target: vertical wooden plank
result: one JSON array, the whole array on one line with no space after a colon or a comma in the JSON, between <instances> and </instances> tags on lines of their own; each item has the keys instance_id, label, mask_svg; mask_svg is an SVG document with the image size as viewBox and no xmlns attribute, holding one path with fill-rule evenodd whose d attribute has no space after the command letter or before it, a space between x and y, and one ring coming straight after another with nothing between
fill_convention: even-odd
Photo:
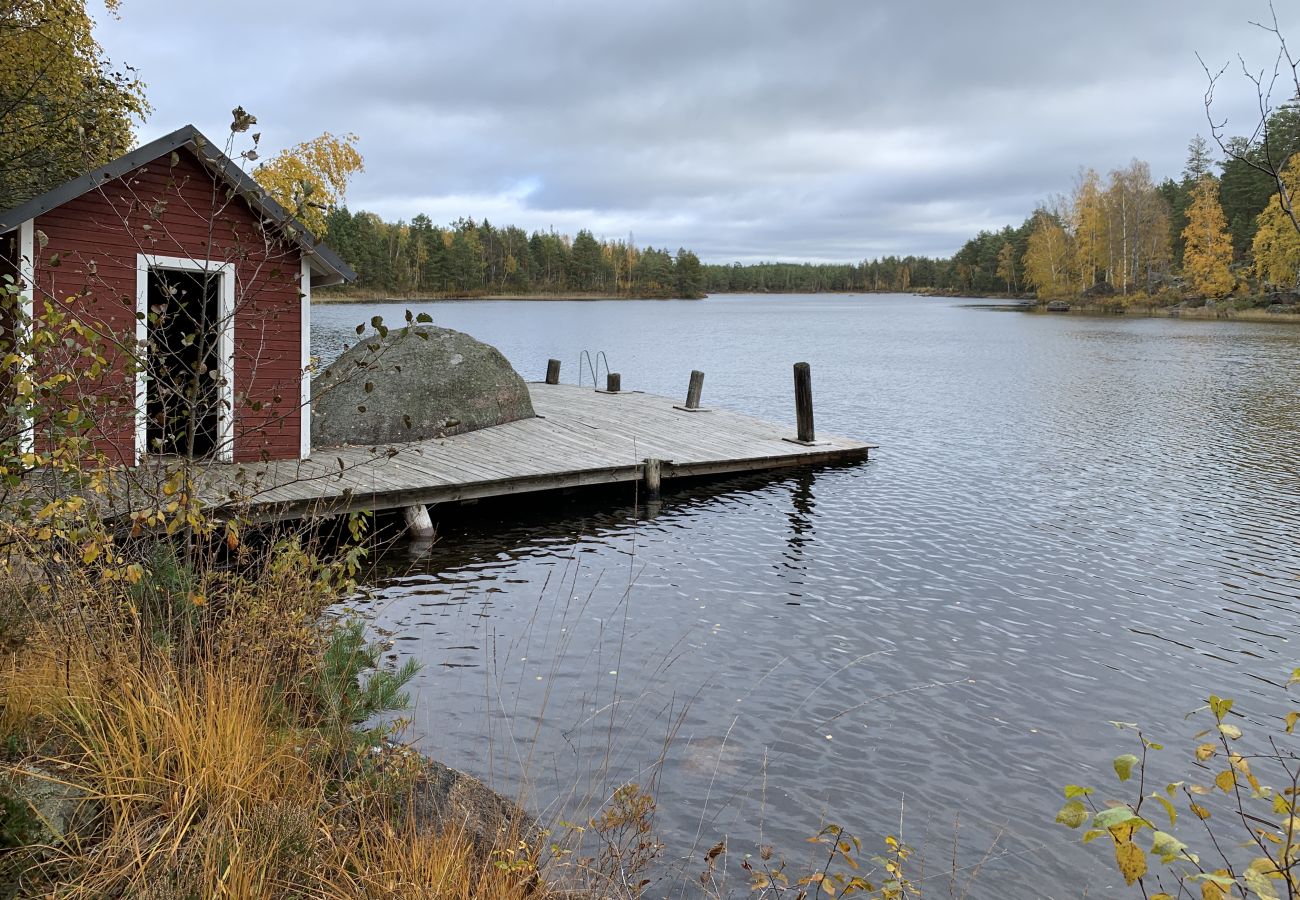
<instances>
[{"instance_id":1,"label":"vertical wooden plank","mask_svg":"<svg viewBox=\"0 0 1300 900\"><path fill-rule=\"evenodd\" d=\"M799 362L794 365L794 377L797 426L797 439L802 442L811 443L815 442L815 436L810 365L806 362Z\"/></svg>"},{"instance_id":2,"label":"vertical wooden plank","mask_svg":"<svg viewBox=\"0 0 1300 900\"><path fill-rule=\"evenodd\" d=\"M693 370L690 375L686 404L687 409L698 409L701 398L704 373L698 370Z\"/></svg>"},{"instance_id":3,"label":"vertical wooden plank","mask_svg":"<svg viewBox=\"0 0 1300 900\"><path fill-rule=\"evenodd\" d=\"M660 497L662 477L662 460L653 458L646 458L643 465L643 479L647 500L658 500Z\"/></svg>"},{"instance_id":4,"label":"vertical wooden plank","mask_svg":"<svg viewBox=\"0 0 1300 900\"><path fill-rule=\"evenodd\" d=\"M559 384L560 371L561 367L561 361L557 359L549 359L548 362L545 380L546 384L555 385Z\"/></svg>"}]
</instances>

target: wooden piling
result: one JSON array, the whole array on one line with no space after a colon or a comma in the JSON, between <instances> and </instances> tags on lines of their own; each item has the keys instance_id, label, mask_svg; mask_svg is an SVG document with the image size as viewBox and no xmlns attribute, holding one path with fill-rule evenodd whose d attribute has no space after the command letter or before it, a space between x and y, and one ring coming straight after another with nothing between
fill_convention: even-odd
<instances>
[{"instance_id":1,"label":"wooden piling","mask_svg":"<svg viewBox=\"0 0 1300 900\"><path fill-rule=\"evenodd\" d=\"M610 393L617 393L621 391L621 373L607 373L607 386L606 391Z\"/></svg>"},{"instance_id":2,"label":"wooden piling","mask_svg":"<svg viewBox=\"0 0 1300 900\"><path fill-rule=\"evenodd\" d=\"M646 499L652 501L660 499L662 476L662 460L654 458L646 458L643 464L643 477Z\"/></svg>"},{"instance_id":3,"label":"wooden piling","mask_svg":"<svg viewBox=\"0 0 1300 900\"><path fill-rule=\"evenodd\" d=\"M436 533L426 506L422 504L418 504L404 507L403 511L407 532L412 539L422 541L432 540Z\"/></svg>"},{"instance_id":4,"label":"wooden piling","mask_svg":"<svg viewBox=\"0 0 1300 900\"><path fill-rule=\"evenodd\" d=\"M698 370L693 370L690 375L688 390L686 401L686 408L693 410L698 409L701 398L704 373Z\"/></svg>"},{"instance_id":5,"label":"wooden piling","mask_svg":"<svg viewBox=\"0 0 1300 900\"><path fill-rule=\"evenodd\" d=\"M815 442L815 435L810 365L806 362L800 362L793 365L797 424L797 438L799 442L811 444Z\"/></svg>"},{"instance_id":6,"label":"wooden piling","mask_svg":"<svg viewBox=\"0 0 1300 900\"><path fill-rule=\"evenodd\" d=\"M545 383L551 385L555 385L559 384L561 361L557 359L548 359Z\"/></svg>"}]
</instances>

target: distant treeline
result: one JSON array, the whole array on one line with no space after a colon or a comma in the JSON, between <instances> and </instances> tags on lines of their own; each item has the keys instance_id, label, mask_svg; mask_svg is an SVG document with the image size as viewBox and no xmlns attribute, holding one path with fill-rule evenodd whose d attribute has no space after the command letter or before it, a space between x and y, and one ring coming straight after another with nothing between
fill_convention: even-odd
<instances>
[{"instance_id":1,"label":"distant treeline","mask_svg":"<svg viewBox=\"0 0 1300 900\"><path fill-rule=\"evenodd\" d=\"M1217 161L1207 141L1198 136L1191 141L1182 178L1153 182L1147 164L1136 161L1103 177L1093 170L1082 170L1070 194L1043 204L1019 226L980 232L953 256L951 274L956 290L973 295L1033 291L1041 298L1089 296L1122 298L1142 296L1175 302L1184 295L1213 298L1274 291L1295 291L1300 285L1300 235L1268 169L1281 169L1291 197L1300 197L1300 108L1290 104L1272 113L1267 122L1268 147L1239 137L1224 141L1225 153Z\"/></svg>"},{"instance_id":2,"label":"distant treeline","mask_svg":"<svg viewBox=\"0 0 1300 900\"><path fill-rule=\"evenodd\" d=\"M1081 170L1071 193L1044 203L1019 225L979 232L948 259L906 255L844 264L762 263L702 264L692 251L635 247L630 241L597 239L586 229L573 236L461 219L443 228L421 215L408 222L387 223L373 213L334 209L327 217L328 242L360 275L353 290L397 295L578 294L618 297L702 297L706 293L927 292L983 296L1034 293L1041 299L1086 296L1111 299L1117 305L1150 297L1173 304L1187 296L1220 297L1300 288L1300 236L1263 164L1264 149L1241 137L1228 141L1223 159L1216 160L1204 138L1193 138L1182 178L1153 182L1148 165L1138 160L1103 177L1093 170ZM1290 160L1284 171L1292 197L1300 195L1300 109L1291 104L1271 114L1267 130L1271 162Z\"/></svg>"},{"instance_id":3,"label":"distant treeline","mask_svg":"<svg viewBox=\"0 0 1300 900\"><path fill-rule=\"evenodd\" d=\"M334 290L338 293L357 291L406 296L468 296L485 295L576 294L650 298L673 297L695 298L704 296L703 266L691 251L634 247L630 242L597 240L590 231L582 230L573 238L553 231L528 233L515 226L499 227L465 218L444 227L433 224L427 216L418 215L409 222L388 223L370 211L353 213L343 206L327 214L327 241L358 272L356 285Z\"/></svg>"},{"instance_id":4,"label":"distant treeline","mask_svg":"<svg viewBox=\"0 0 1300 900\"><path fill-rule=\"evenodd\" d=\"M703 267L705 288L709 293L773 293L945 291L956 289L953 260L913 256L901 257L890 256L857 264L772 263L719 265L708 264Z\"/></svg>"},{"instance_id":5,"label":"distant treeline","mask_svg":"<svg viewBox=\"0 0 1300 900\"><path fill-rule=\"evenodd\" d=\"M434 225L426 215L390 224L373 213L339 208L327 213L327 242L359 274L355 285L332 289L336 293L356 292L399 295L561 295L567 293L621 297L702 297L706 292L785 293L852 291L956 290L953 261L914 256L890 257L858 264L762 263L758 264L702 265L693 251L635 247L631 242L596 239L587 229L572 237L552 231L528 233L515 226L500 227L463 218L447 226Z\"/></svg>"}]
</instances>

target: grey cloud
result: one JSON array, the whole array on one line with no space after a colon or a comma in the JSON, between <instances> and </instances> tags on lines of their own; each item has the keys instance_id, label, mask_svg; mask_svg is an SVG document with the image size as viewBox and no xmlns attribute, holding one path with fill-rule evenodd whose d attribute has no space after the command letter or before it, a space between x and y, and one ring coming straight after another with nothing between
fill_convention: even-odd
<instances>
[{"instance_id":1,"label":"grey cloud","mask_svg":"<svg viewBox=\"0 0 1300 900\"><path fill-rule=\"evenodd\" d=\"M350 205L408 218L423 207L534 227L590 225L613 236L635 231L638 242L693 247L707 259L856 259L881 253L952 253L974 229L1018 223L1047 194L1066 191L1080 165L1106 170L1145 157L1158 177L1180 172L1187 139L1206 128L1200 102L1205 83L1194 52L1221 63L1240 51L1260 67L1271 62L1271 42L1247 21L1268 13L1264 2L1032 2L1025 0L894 2L855 0L662 0L637 4L514 0L473 5L390 0L223 4L221 16L177 13L165 0L126 0L120 22L104 21L103 40L111 54L141 67L157 111L143 137L190 121L220 133L230 107L240 102L260 115L270 149L328 130L359 132L368 168L351 189ZM1245 129L1252 99L1238 78L1220 110ZM1284 27L1300 35L1300 15L1287 7Z\"/></svg>"}]
</instances>

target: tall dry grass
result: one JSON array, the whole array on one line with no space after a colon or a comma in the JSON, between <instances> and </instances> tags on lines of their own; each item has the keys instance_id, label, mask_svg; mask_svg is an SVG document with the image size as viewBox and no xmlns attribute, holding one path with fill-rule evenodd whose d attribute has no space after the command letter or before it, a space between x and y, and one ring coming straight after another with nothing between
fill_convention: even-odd
<instances>
[{"instance_id":1,"label":"tall dry grass","mask_svg":"<svg viewBox=\"0 0 1300 900\"><path fill-rule=\"evenodd\" d=\"M320 615L339 592L330 568L293 540L234 559L179 562L175 553L155 545L141 555L143 576L139 580L103 579L87 566L67 565L50 578L8 581L3 587L7 642L0 657L0 736L8 746L4 770L13 779L40 780L67 790L77 806L58 834L45 827L41 843L7 851L0 866L16 896L183 898L507 898L548 895L552 888L537 876L535 852L512 838L499 848L480 846L455 826L437 833L400 814L402 791L411 789L419 766L391 766L359 749L368 738L353 722L330 721L330 711L347 706L321 696L320 669L332 632Z\"/></svg>"}]
</instances>

